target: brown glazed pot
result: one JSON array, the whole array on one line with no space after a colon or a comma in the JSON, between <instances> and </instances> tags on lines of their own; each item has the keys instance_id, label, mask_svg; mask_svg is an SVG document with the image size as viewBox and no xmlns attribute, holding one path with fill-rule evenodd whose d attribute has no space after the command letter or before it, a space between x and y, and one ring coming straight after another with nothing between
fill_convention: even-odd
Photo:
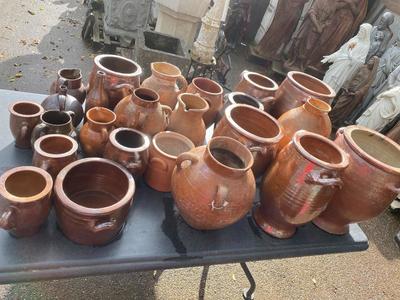
<instances>
[{"instance_id":1,"label":"brown glazed pot","mask_svg":"<svg viewBox=\"0 0 400 300\"><path fill-rule=\"evenodd\" d=\"M103 156L104 158L112 160L124 166L134 177L136 179L142 176L147 167L148 163L150 140L146 135L137 130L128 128L119 128L112 131L109 136L109 140L106 146Z\"/></svg>"},{"instance_id":2,"label":"brown glazed pot","mask_svg":"<svg viewBox=\"0 0 400 300\"><path fill-rule=\"evenodd\" d=\"M178 133L168 131L164 132L160 132L153 137L149 150L149 164L144 176L146 183L152 188L161 192L171 192L171 176L176 163L176 158L183 153L189 151L195 147L193 143L186 137Z\"/></svg>"},{"instance_id":3,"label":"brown glazed pot","mask_svg":"<svg viewBox=\"0 0 400 300\"><path fill-rule=\"evenodd\" d=\"M285 112L297 107L301 106L311 97L324 101L331 104L336 95L335 91L328 85L322 81L308 74L296 71L290 71L286 78L282 83L276 93L276 100L271 112L274 117L278 118Z\"/></svg>"},{"instance_id":4,"label":"brown glazed pot","mask_svg":"<svg viewBox=\"0 0 400 300\"><path fill-rule=\"evenodd\" d=\"M187 87L187 93L199 94L204 100L206 100L209 105L209 110L203 115L203 119L207 128L214 122L217 114L223 107L223 89L219 84L212 80L205 78L198 77L193 79L191 84Z\"/></svg>"},{"instance_id":5,"label":"brown glazed pot","mask_svg":"<svg viewBox=\"0 0 400 300\"><path fill-rule=\"evenodd\" d=\"M325 137L329 137L331 133L332 127L328 113L330 112L331 108L329 104L323 101L313 98L309 98L306 103L301 106L288 111L281 116L278 120L283 129L283 133L284 135L279 144L279 151L281 151L291 140L296 131L303 129L311 132L319 134Z\"/></svg>"},{"instance_id":6,"label":"brown glazed pot","mask_svg":"<svg viewBox=\"0 0 400 300\"><path fill-rule=\"evenodd\" d=\"M168 130L180 133L187 137L197 146L204 144L205 139L206 129L203 119L204 112L205 114L209 108L208 103L204 99L199 96L194 94L185 93L178 96L178 104L175 109L172 113L170 123L168 127Z\"/></svg>"},{"instance_id":7,"label":"brown glazed pot","mask_svg":"<svg viewBox=\"0 0 400 300\"><path fill-rule=\"evenodd\" d=\"M88 156L103 156L104 150L109 138L109 133L113 130L113 125L116 119L116 115L110 110L106 108L102 107L93 107L88 111L86 115L87 121L80 130L79 139L85 154Z\"/></svg>"},{"instance_id":8,"label":"brown glazed pot","mask_svg":"<svg viewBox=\"0 0 400 300\"><path fill-rule=\"evenodd\" d=\"M78 143L74 139L70 137L65 135L55 134L49 134L41 137L35 141L34 146L34 151L33 155L32 164L37 167L42 168L50 174L54 180L62 168L78 159L77 151L78 149Z\"/></svg>"},{"instance_id":9,"label":"brown glazed pot","mask_svg":"<svg viewBox=\"0 0 400 300\"><path fill-rule=\"evenodd\" d=\"M14 168L7 171L0 176L0 227L9 231L10 234L16 237L24 237L31 236L38 232L41 226L46 220L51 208L51 193L53 186L53 181L50 175L45 171L39 168L30 166L23 166Z\"/></svg>"},{"instance_id":10,"label":"brown glazed pot","mask_svg":"<svg viewBox=\"0 0 400 300\"><path fill-rule=\"evenodd\" d=\"M276 91L278 90L278 85L275 81L268 77L258 73L245 70L241 73L241 79L233 91L238 92L243 92L258 99L263 105L266 112L269 112L274 104Z\"/></svg>"},{"instance_id":11,"label":"brown glazed pot","mask_svg":"<svg viewBox=\"0 0 400 300\"><path fill-rule=\"evenodd\" d=\"M116 163L102 158L86 158L74 162L65 167L58 175L55 184L55 207L57 222L65 236L77 244L92 245L96 246L106 244L112 241L120 233L128 215L129 210L133 202L133 198L135 190L135 182L131 174L122 167Z\"/></svg>"},{"instance_id":12,"label":"brown glazed pot","mask_svg":"<svg viewBox=\"0 0 400 300\"><path fill-rule=\"evenodd\" d=\"M192 227L199 230L212 230L224 228L244 217L251 208L255 194L255 180L251 169L253 162L253 158L249 150L240 143L231 138L225 137L217 137L210 140L207 146L201 146L178 156L176 166L172 176L172 194L180 214L187 223Z\"/></svg>"},{"instance_id":13,"label":"brown glazed pot","mask_svg":"<svg viewBox=\"0 0 400 300\"><path fill-rule=\"evenodd\" d=\"M59 92L59 87L64 84L68 90L68 94L74 97L82 104L84 103L86 96L86 88L82 81L82 77L81 70L77 68L62 68L57 73L57 79L51 84L50 89L50 94L55 94Z\"/></svg>"},{"instance_id":14,"label":"brown glazed pot","mask_svg":"<svg viewBox=\"0 0 400 300\"><path fill-rule=\"evenodd\" d=\"M246 146L252 154L254 159L254 163L252 169L255 177L262 175L275 157L277 152L278 144L282 137L282 129L278 121L267 113L254 107L243 104L235 104L228 107L225 111L225 115L218 124L213 133L213 137L220 136L227 136L233 138Z\"/></svg>"},{"instance_id":15,"label":"brown glazed pot","mask_svg":"<svg viewBox=\"0 0 400 300\"><path fill-rule=\"evenodd\" d=\"M186 91L188 84L184 76L182 76L181 72L178 67L166 62L152 62L151 67L152 75L148 78L144 80L141 86L155 90L159 94L160 98L160 103L168 106L173 110L177 102L177 96L182 93ZM177 82L181 86L180 90L177 84Z\"/></svg>"},{"instance_id":16,"label":"brown glazed pot","mask_svg":"<svg viewBox=\"0 0 400 300\"><path fill-rule=\"evenodd\" d=\"M347 154L329 139L300 129L293 137L292 142L281 151L264 178L261 188L261 205L254 210L254 217L258 225L267 233L278 238L290 238L295 232L296 226L311 221L325 209L329 202L342 185L341 175L349 163Z\"/></svg>"},{"instance_id":17,"label":"brown glazed pot","mask_svg":"<svg viewBox=\"0 0 400 300\"><path fill-rule=\"evenodd\" d=\"M110 109L114 109L118 102L125 97L131 94L131 88L138 88L140 84L140 77L142 73L142 68L135 62L122 56L107 54L96 55L94 59L94 65L89 77L89 91L94 85L97 71L103 71L106 75L104 86L108 94Z\"/></svg>"},{"instance_id":18,"label":"brown glazed pot","mask_svg":"<svg viewBox=\"0 0 400 300\"><path fill-rule=\"evenodd\" d=\"M400 146L380 133L374 131L361 126L350 126L348 127L339 129L336 138L335 143L348 153L350 160L349 166L345 171L342 177L343 183L343 188L335 194L334 198L326 209L314 222L317 226L326 231L333 234L344 234L348 232L349 224L367 220L377 216L385 210L400 192Z\"/></svg>"},{"instance_id":19,"label":"brown glazed pot","mask_svg":"<svg viewBox=\"0 0 400 300\"><path fill-rule=\"evenodd\" d=\"M101 71L97 71L96 78L94 85L91 89L87 96L87 98L85 104L85 112L86 112L93 107L101 107L110 108L109 100L107 92L104 87L104 82L106 77L105 73Z\"/></svg>"},{"instance_id":20,"label":"brown glazed pot","mask_svg":"<svg viewBox=\"0 0 400 300\"><path fill-rule=\"evenodd\" d=\"M172 111L168 106L160 104L159 95L153 90L145 88L138 88L133 91L132 95L126 97L118 103L114 110L117 117L116 122L116 127L126 127L136 129L151 136L166 129L169 123L170 116Z\"/></svg>"},{"instance_id":21,"label":"brown glazed pot","mask_svg":"<svg viewBox=\"0 0 400 300\"><path fill-rule=\"evenodd\" d=\"M39 104L33 102L27 101L21 101L14 103L9 106L10 117L9 122L9 126L12 134L15 139L15 147L27 149L31 148L31 135L34 128L40 121L40 117L44 110Z\"/></svg>"}]
</instances>

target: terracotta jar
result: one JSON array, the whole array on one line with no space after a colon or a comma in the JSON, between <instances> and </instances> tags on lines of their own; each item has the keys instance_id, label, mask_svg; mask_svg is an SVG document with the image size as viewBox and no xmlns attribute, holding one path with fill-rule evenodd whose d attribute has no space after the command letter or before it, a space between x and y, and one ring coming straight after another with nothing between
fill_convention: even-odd
<instances>
[{"instance_id":1,"label":"terracotta jar","mask_svg":"<svg viewBox=\"0 0 400 300\"><path fill-rule=\"evenodd\" d=\"M254 158L254 163L252 167L253 173L257 177L263 174L268 166L274 159L276 155L279 142L283 136L281 127L277 120L265 112L254 107L243 104L235 104L228 107L225 111L225 115L218 124L213 133L213 137L220 136L226 136L231 137L245 145L251 152Z\"/></svg>"},{"instance_id":2,"label":"terracotta jar","mask_svg":"<svg viewBox=\"0 0 400 300\"><path fill-rule=\"evenodd\" d=\"M181 72L178 67L166 62L154 62L150 65L151 67L152 75L148 78L143 81L142 86L148 88L155 90L159 95L161 104L169 106L173 111L177 102L177 96L182 93L186 91L188 84L184 76L182 76ZM180 89L177 84L182 87Z\"/></svg>"},{"instance_id":3,"label":"terracotta jar","mask_svg":"<svg viewBox=\"0 0 400 300\"><path fill-rule=\"evenodd\" d=\"M47 97L41 104L46 111L51 110L67 111L73 112L72 118L73 126L76 127L80 124L84 116L83 108L80 102L76 98L72 96L67 94L67 90L66 86L60 86L58 94L54 94Z\"/></svg>"},{"instance_id":4,"label":"terracotta jar","mask_svg":"<svg viewBox=\"0 0 400 300\"><path fill-rule=\"evenodd\" d=\"M287 111L302 105L311 97L324 101L331 104L336 95L335 91L328 85L322 81L308 74L296 71L290 71L286 78L282 83L276 93L276 101L270 113L275 117L278 118Z\"/></svg>"},{"instance_id":5,"label":"terracotta jar","mask_svg":"<svg viewBox=\"0 0 400 300\"><path fill-rule=\"evenodd\" d=\"M278 238L290 238L295 232L297 226L311 221L323 211L343 184L341 178L343 171L348 165L349 161L346 153L330 140L317 134L301 130L296 132L291 143L282 150L266 174L261 187L261 205L254 210L254 217L258 225L267 233Z\"/></svg>"},{"instance_id":6,"label":"terracotta jar","mask_svg":"<svg viewBox=\"0 0 400 300\"><path fill-rule=\"evenodd\" d=\"M314 222L317 226L326 231L333 234L344 234L348 232L349 224L367 220L377 216L385 210L400 192L400 146L396 143L379 133L361 126L351 126L339 129L335 142L339 146L347 152L350 157L350 162L349 166L345 171L342 178L343 182L343 188L336 193L334 199L327 208Z\"/></svg>"},{"instance_id":7,"label":"terracotta jar","mask_svg":"<svg viewBox=\"0 0 400 300\"><path fill-rule=\"evenodd\" d=\"M31 148L31 135L34 128L40 121L40 117L44 110L39 104L33 102L27 101L20 101L15 103L14 103L9 106L10 117L9 122L9 126L12 134L15 139L15 147L22 148L26 149Z\"/></svg>"},{"instance_id":8,"label":"terracotta jar","mask_svg":"<svg viewBox=\"0 0 400 300\"><path fill-rule=\"evenodd\" d=\"M70 137L65 135L55 134L50 134L41 137L35 141L34 146L34 151L33 155L32 164L37 167L42 168L50 174L54 181L61 169L62 169L67 165L77 160L78 158L77 152L78 148L78 143L74 139Z\"/></svg>"},{"instance_id":9,"label":"terracotta jar","mask_svg":"<svg viewBox=\"0 0 400 300\"><path fill-rule=\"evenodd\" d=\"M51 84L50 89L50 94L55 94L59 92L59 87L64 84L68 90L68 94L74 97L82 104L84 103L86 96L86 88L82 81L82 77L81 70L77 68L63 68L58 71L57 75L57 79Z\"/></svg>"},{"instance_id":10,"label":"terracotta jar","mask_svg":"<svg viewBox=\"0 0 400 300\"><path fill-rule=\"evenodd\" d=\"M198 230L211 230L224 228L244 217L251 208L255 194L255 180L251 169L253 162L253 158L249 150L240 143L231 138L225 137L217 137L210 140L207 146L201 146L177 157L176 167L172 176L172 194L180 214L189 225Z\"/></svg>"},{"instance_id":11,"label":"terracotta jar","mask_svg":"<svg viewBox=\"0 0 400 300\"><path fill-rule=\"evenodd\" d=\"M114 161L125 167L134 177L136 179L142 176L147 167L148 163L150 140L146 135L137 130L128 128L119 128L113 130L110 134L109 139L104 152L103 157Z\"/></svg>"},{"instance_id":12,"label":"terracotta jar","mask_svg":"<svg viewBox=\"0 0 400 300\"><path fill-rule=\"evenodd\" d=\"M149 164L144 176L146 183L152 188L161 192L171 192L171 176L176 163L176 158L183 153L189 151L195 147L193 143L186 137L178 133L167 131L165 132L161 132L155 135L152 140L149 151Z\"/></svg>"},{"instance_id":13,"label":"terracotta jar","mask_svg":"<svg viewBox=\"0 0 400 300\"><path fill-rule=\"evenodd\" d=\"M187 91L188 93L199 94L203 99L207 101L209 106L209 110L203 115L203 119L207 128L214 122L218 111L222 109L223 105L223 89L219 84L212 80L205 78L198 77L193 79L191 84L188 86Z\"/></svg>"},{"instance_id":14,"label":"terracotta jar","mask_svg":"<svg viewBox=\"0 0 400 300\"><path fill-rule=\"evenodd\" d=\"M110 107L109 102L109 100L107 92L104 87L104 83L106 76L104 72L100 71L98 71L96 75L96 79L93 87L88 94L87 97L85 104L85 112L86 112L93 107L103 107L108 108Z\"/></svg>"},{"instance_id":15,"label":"terracotta jar","mask_svg":"<svg viewBox=\"0 0 400 300\"><path fill-rule=\"evenodd\" d=\"M0 176L0 227L8 231L12 235L16 237L24 237L31 236L38 232L42 224L45 223L51 208L51 200L50 198L53 186L53 181L50 175L45 171L39 168L30 166L23 166L11 169L7 171Z\"/></svg>"},{"instance_id":16,"label":"terracotta jar","mask_svg":"<svg viewBox=\"0 0 400 300\"><path fill-rule=\"evenodd\" d=\"M109 138L109 133L112 131L114 122L115 122L116 118L115 114L110 110L106 108L102 107L93 107L88 111L86 115L87 121L80 130L79 139L85 154L88 156L103 156L104 150Z\"/></svg>"},{"instance_id":17,"label":"terracotta jar","mask_svg":"<svg viewBox=\"0 0 400 300\"><path fill-rule=\"evenodd\" d=\"M97 71L103 71L106 75L104 86L107 92L109 99L109 108L113 109L121 99L131 94L131 89L139 87L140 83L140 77L142 73L142 68L135 62L122 56L107 54L96 55L94 59L94 65L89 77L89 91L93 86L94 88Z\"/></svg>"},{"instance_id":18,"label":"terracotta jar","mask_svg":"<svg viewBox=\"0 0 400 300\"><path fill-rule=\"evenodd\" d=\"M229 93L224 96L224 103L223 107L218 113L216 117L215 123L215 127L220 120L221 120L224 115L226 108L231 105L236 104L246 104L257 108L261 110L265 110L263 105L260 101L253 97L247 94L240 92L231 92L233 93Z\"/></svg>"},{"instance_id":19,"label":"terracotta jar","mask_svg":"<svg viewBox=\"0 0 400 300\"><path fill-rule=\"evenodd\" d=\"M69 239L78 244L91 245L97 246L106 244L112 241L120 234L122 234L122 228L125 222L132 204L135 190L135 182L131 174L118 164L102 158L86 158L74 162L65 167L57 177L54 190L55 194L55 209L57 222L62 231Z\"/></svg>"},{"instance_id":20,"label":"terracotta jar","mask_svg":"<svg viewBox=\"0 0 400 300\"><path fill-rule=\"evenodd\" d=\"M331 133L332 127L328 113L330 112L331 108L329 104L323 101L313 98L309 98L306 103L301 106L288 111L281 116L278 120L283 129L283 133L284 135L279 144L279 151L283 149L291 140L295 132L302 129L319 134L325 137L329 137Z\"/></svg>"},{"instance_id":21,"label":"terracotta jar","mask_svg":"<svg viewBox=\"0 0 400 300\"><path fill-rule=\"evenodd\" d=\"M199 96L194 94L185 93L178 96L178 104L175 109L172 113L170 123L167 129L182 134L190 139L196 146L204 144L205 139L206 129L203 119L204 112L205 114L209 108L208 103L204 99Z\"/></svg>"},{"instance_id":22,"label":"terracotta jar","mask_svg":"<svg viewBox=\"0 0 400 300\"><path fill-rule=\"evenodd\" d=\"M241 78L234 90L236 92L243 92L256 98L263 104L266 112L269 112L274 104L275 100L275 94L278 89L278 85L275 81L268 77L258 73L245 70L241 74Z\"/></svg>"},{"instance_id":23,"label":"terracotta jar","mask_svg":"<svg viewBox=\"0 0 400 300\"><path fill-rule=\"evenodd\" d=\"M126 97L115 107L114 111L117 117L116 122L116 127L126 127L140 130L142 132L151 136L166 129L169 123L169 119L172 111L168 106L160 104L159 95L153 90L145 88L138 88L133 91L131 96Z\"/></svg>"}]
</instances>

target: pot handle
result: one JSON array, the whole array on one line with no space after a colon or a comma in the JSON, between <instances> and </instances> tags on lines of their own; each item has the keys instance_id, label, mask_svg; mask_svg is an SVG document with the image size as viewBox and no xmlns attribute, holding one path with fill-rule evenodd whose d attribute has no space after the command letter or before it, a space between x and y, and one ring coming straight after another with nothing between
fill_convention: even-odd
<instances>
[{"instance_id":1,"label":"pot handle","mask_svg":"<svg viewBox=\"0 0 400 300\"><path fill-rule=\"evenodd\" d=\"M198 157L195 155L189 152L187 152L182 154L177 157L176 162L177 169L179 172L182 168L182 163L185 161L190 161L192 165L198 162Z\"/></svg>"},{"instance_id":2,"label":"pot handle","mask_svg":"<svg viewBox=\"0 0 400 300\"><path fill-rule=\"evenodd\" d=\"M270 110L274 104L276 100L277 99L273 96L268 96L270 97L266 97L262 99L261 98L261 103L262 103L264 107L264 111L266 111L266 112Z\"/></svg>"},{"instance_id":3,"label":"pot handle","mask_svg":"<svg viewBox=\"0 0 400 300\"><path fill-rule=\"evenodd\" d=\"M111 230L115 228L116 224L116 219L114 218L110 218L110 220L105 222L94 222L90 228L92 232L97 233L102 231Z\"/></svg>"},{"instance_id":4,"label":"pot handle","mask_svg":"<svg viewBox=\"0 0 400 300\"><path fill-rule=\"evenodd\" d=\"M41 136L46 134L48 129L47 125L43 123L39 123L41 124L36 125L32 132L31 137L31 143L33 149L34 142Z\"/></svg>"},{"instance_id":5,"label":"pot handle","mask_svg":"<svg viewBox=\"0 0 400 300\"><path fill-rule=\"evenodd\" d=\"M162 170L166 172L168 171L168 165L161 159L157 157L152 157L150 160L150 164L156 164L160 165Z\"/></svg>"},{"instance_id":6,"label":"pot handle","mask_svg":"<svg viewBox=\"0 0 400 300\"><path fill-rule=\"evenodd\" d=\"M13 206L10 206L4 210L0 216L0 228L4 229L5 230L9 230L13 228L14 226L13 220L13 216L15 213L15 209L17 209Z\"/></svg>"},{"instance_id":7,"label":"pot handle","mask_svg":"<svg viewBox=\"0 0 400 300\"><path fill-rule=\"evenodd\" d=\"M211 203L211 210L219 210L223 209L228 206L229 202L227 200L228 193L229 191L227 187L219 184L218 186L217 184L217 189L215 198Z\"/></svg>"},{"instance_id":8,"label":"pot handle","mask_svg":"<svg viewBox=\"0 0 400 300\"><path fill-rule=\"evenodd\" d=\"M137 129L142 129L144 125L145 121L146 123L147 115L143 113L141 113L138 109L135 113L135 121L136 119L135 126L133 126Z\"/></svg>"},{"instance_id":9,"label":"pot handle","mask_svg":"<svg viewBox=\"0 0 400 300\"><path fill-rule=\"evenodd\" d=\"M168 127L170 123L170 117L172 113L172 109L169 106L165 105L161 105L161 108L165 117L166 127Z\"/></svg>"},{"instance_id":10,"label":"pot handle","mask_svg":"<svg viewBox=\"0 0 400 300\"><path fill-rule=\"evenodd\" d=\"M75 112L71 111L66 111L66 112L71 118L72 121L75 117Z\"/></svg>"},{"instance_id":11,"label":"pot handle","mask_svg":"<svg viewBox=\"0 0 400 300\"><path fill-rule=\"evenodd\" d=\"M328 172L311 172L306 176L305 181L305 183L326 186L330 186L337 187L341 189L343 185L343 181L339 178L332 174Z\"/></svg>"},{"instance_id":12,"label":"pot handle","mask_svg":"<svg viewBox=\"0 0 400 300\"><path fill-rule=\"evenodd\" d=\"M183 75L179 75L177 79L178 82L181 87L181 88L178 93L180 94L186 92L188 85L188 83L186 79Z\"/></svg>"},{"instance_id":13,"label":"pot handle","mask_svg":"<svg viewBox=\"0 0 400 300\"><path fill-rule=\"evenodd\" d=\"M122 84L118 84L111 86L110 90L111 89L114 90L125 89L129 90L129 93L127 94L133 94L133 90L136 88L131 84L125 83L120 83Z\"/></svg>"},{"instance_id":14,"label":"pot handle","mask_svg":"<svg viewBox=\"0 0 400 300\"><path fill-rule=\"evenodd\" d=\"M398 187L394 184L387 184L386 187L391 191L397 194L400 194L400 187Z\"/></svg>"},{"instance_id":15,"label":"pot handle","mask_svg":"<svg viewBox=\"0 0 400 300\"><path fill-rule=\"evenodd\" d=\"M259 146L253 146L249 148L250 152L254 152L262 154L262 155L266 153L266 148Z\"/></svg>"},{"instance_id":16,"label":"pot handle","mask_svg":"<svg viewBox=\"0 0 400 300\"><path fill-rule=\"evenodd\" d=\"M344 129L346 128L342 127L338 129L336 133L336 138L339 136L344 134Z\"/></svg>"},{"instance_id":17,"label":"pot handle","mask_svg":"<svg viewBox=\"0 0 400 300\"><path fill-rule=\"evenodd\" d=\"M124 164L127 169L132 172L136 169L138 169L142 167L142 161L137 161L139 162L128 162Z\"/></svg>"}]
</instances>

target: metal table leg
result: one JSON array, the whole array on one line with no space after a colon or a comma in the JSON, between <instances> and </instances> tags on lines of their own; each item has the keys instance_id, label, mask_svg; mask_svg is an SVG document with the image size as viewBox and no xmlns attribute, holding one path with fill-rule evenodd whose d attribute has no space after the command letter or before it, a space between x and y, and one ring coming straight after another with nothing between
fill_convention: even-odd
<instances>
[{"instance_id":1,"label":"metal table leg","mask_svg":"<svg viewBox=\"0 0 400 300\"><path fill-rule=\"evenodd\" d=\"M254 298L254 294L256 287L256 283L246 263L240 263L241 266L250 284L250 288L245 288L243 291L243 298L246 300L253 300Z\"/></svg>"}]
</instances>

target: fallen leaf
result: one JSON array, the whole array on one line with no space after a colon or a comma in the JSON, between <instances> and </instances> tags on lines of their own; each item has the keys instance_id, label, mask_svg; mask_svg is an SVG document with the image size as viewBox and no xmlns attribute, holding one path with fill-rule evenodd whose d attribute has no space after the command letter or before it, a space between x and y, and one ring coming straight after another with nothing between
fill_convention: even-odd
<instances>
[{"instance_id":1,"label":"fallen leaf","mask_svg":"<svg viewBox=\"0 0 400 300\"><path fill-rule=\"evenodd\" d=\"M11 27L7 26L5 26L5 28L12 31L13 29Z\"/></svg>"},{"instance_id":2,"label":"fallen leaf","mask_svg":"<svg viewBox=\"0 0 400 300\"><path fill-rule=\"evenodd\" d=\"M41 5L39 8L40 11L43 11L44 9L43 5L42 7Z\"/></svg>"},{"instance_id":3,"label":"fallen leaf","mask_svg":"<svg viewBox=\"0 0 400 300\"><path fill-rule=\"evenodd\" d=\"M317 283L316 279L312 278L312 282L313 282L315 286Z\"/></svg>"},{"instance_id":4,"label":"fallen leaf","mask_svg":"<svg viewBox=\"0 0 400 300\"><path fill-rule=\"evenodd\" d=\"M235 274L232 274L232 278L235 282L236 281L236 277Z\"/></svg>"},{"instance_id":5,"label":"fallen leaf","mask_svg":"<svg viewBox=\"0 0 400 300\"><path fill-rule=\"evenodd\" d=\"M27 43L27 41L23 39L22 38L19 42L25 46Z\"/></svg>"},{"instance_id":6,"label":"fallen leaf","mask_svg":"<svg viewBox=\"0 0 400 300\"><path fill-rule=\"evenodd\" d=\"M28 13L32 15L36 15L34 14L36 13L30 10L28 10Z\"/></svg>"},{"instance_id":7,"label":"fallen leaf","mask_svg":"<svg viewBox=\"0 0 400 300\"><path fill-rule=\"evenodd\" d=\"M46 56L44 56L40 59L47 60L49 58Z\"/></svg>"},{"instance_id":8,"label":"fallen leaf","mask_svg":"<svg viewBox=\"0 0 400 300\"><path fill-rule=\"evenodd\" d=\"M20 72L19 72L15 74L15 78L20 78L24 75Z\"/></svg>"},{"instance_id":9,"label":"fallen leaf","mask_svg":"<svg viewBox=\"0 0 400 300\"><path fill-rule=\"evenodd\" d=\"M18 67L22 65L20 62L19 64L17 63L12 64L15 66L13 67Z\"/></svg>"}]
</instances>

